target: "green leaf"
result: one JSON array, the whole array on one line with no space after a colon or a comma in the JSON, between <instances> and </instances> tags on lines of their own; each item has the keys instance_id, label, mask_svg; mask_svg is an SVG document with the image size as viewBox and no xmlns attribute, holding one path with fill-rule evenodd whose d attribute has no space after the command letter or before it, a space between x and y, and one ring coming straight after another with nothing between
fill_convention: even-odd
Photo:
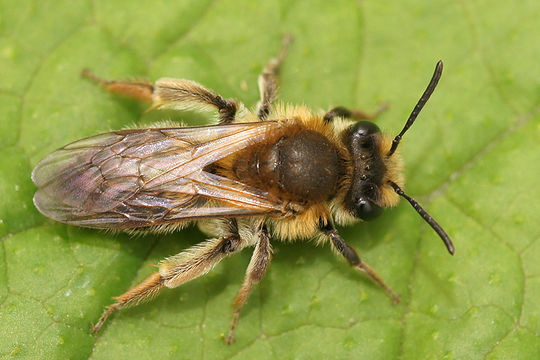
<instances>
[{"instance_id":1,"label":"green leaf","mask_svg":"<svg viewBox=\"0 0 540 360\"><path fill-rule=\"evenodd\" d=\"M396 1L197 1L193 0L138 2L123 0L1 2L0 8L0 190L0 358L141 359L224 359L314 358L359 359L540 359L540 227L539 223L540 115L538 22L540 7L537 1L510 2ZM391 108L376 120L384 131L397 134L427 83L437 60L445 60L445 71L439 87L400 147L406 163L407 190L442 224L454 241L457 255L450 257L435 234L405 202L372 222L341 229L341 233L402 297L400 305L392 305L384 292L332 254L328 246L316 247L312 242L276 243L272 267L242 312L234 345L226 346L223 341L231 320L231 302L239 287L250 257L249 251L225 260L207 276L174 290L166 289L155 301L114 314L98 335L91 334L89 324L96 321L112 296L120 294L152 272L150 265L205 239L195 228L163 236L132 237L60 225L40 215L31 202L35 188L30 179L31 168L47 153L76 139L133 124L144 126L163 117L199 123L208 119L183 113L144 112L143 106L107 93L79 75L86 66L107 79L177 77L196 80L228 97L236 97L253 107L258 99L257 76L268 59L277 53L283 33L295 36L281 74L281 100L325 110L338 104L372 111L383 101Z\"/></svg>"}]
</instances>

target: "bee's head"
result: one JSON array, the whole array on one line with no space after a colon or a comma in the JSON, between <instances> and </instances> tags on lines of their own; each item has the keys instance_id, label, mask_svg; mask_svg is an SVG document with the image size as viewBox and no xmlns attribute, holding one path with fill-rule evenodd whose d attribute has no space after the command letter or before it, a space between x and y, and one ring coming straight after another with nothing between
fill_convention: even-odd
<instances>
[{"instance_id":1,"label":"bee's head","mask_svg":"<svg viewBox=\"0 0 540 360\"><path fill-rule=\"evenodd\" d=\"M369 121L359 121L352 125L343 132L342 140L349 152L352 162L352 172L350 176L350 185L343 200L345 210L354 217L369 221L381 214L383 208L394 206L398 203L400 196L404 197L422 217L437 233L441 237L450 253L454 254L454 249L449 237L434 219L420 206L418 202L406 194L402 189L404 181L402 174L402 161L400 155L396 151L402 137L411 126L434 90L442 73L442 62L438 61L437 65L433 76L427 88L412 112L403 129L393 140L383 135L377 125Z\"/></svg>"},{"instance_id":2,"label":"bee's head","mask_svg":"<svg viewBox=\"0 0 540 360\"><path fill-rule=\"evenodd\" d=\"M401 158L397 154L390 159L385 157L384 147L388 153L388 141L383 136L378 126L371 121L359 121L347 129L343 135L343 141L349 152L352 160L352 170L350 186L344 198L345 209L353 216L365 220L370 220L380 215L383 208L393 206L399 201L399 197L392 189L388 183L389 180L402 184L401 169Z\"/></svg>"}]
</instances>

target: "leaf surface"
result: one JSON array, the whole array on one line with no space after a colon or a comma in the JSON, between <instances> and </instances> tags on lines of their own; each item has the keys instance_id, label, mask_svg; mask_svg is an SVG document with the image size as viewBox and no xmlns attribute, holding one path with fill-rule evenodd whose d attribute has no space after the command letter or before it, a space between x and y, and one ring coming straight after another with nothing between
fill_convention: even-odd
<instances>
[{"instance_id":1,"label":"leaf surface","mask_svg":"<svg viewBox=\"0 0 540 360\"><path fill-rule=\"evenodd\" d=\"M3 71L0 97L0 358L140 359L293 359L331 358L342 359L463 359L540 358L540 241L538 175L540 171L540 103L537 29L540 7L537 1L525 1L519 6L509 3L433 1L386 2L341 0L335 1L157 1L141 3L124 0L0 2L0 67ZM196 80L225 96L238 98L251 107L258 99L257 76L268 59L277 53L283 33L291 33L295 37L281 73L281 100L325 110L337 104L372 111L385 101L391 108L376 120L384 132L398 133L428 81L437 60L445 60L445 70L438 89L399 148L406 162L407 192L419 200L455 240L456 256L450 257L433 231L404 203L372 222L341 229L341 233L402 297L400 305L392 305L384 292L333 255L327 246L317 248L312 243L274 244L274 258L270 270L242 312L234 346L226 346L222 339L230 324L231 303L241 283L250 257L249 251L226 260L205 277L174 290L165 290L155 301L115 314L97 336L90 333L89 324L96 321L112 296L118 295L153 271L150 265L205 239L196 228L171 234L135 237L64 226L42 217L31 203L35 189L29 177L33 167L46 153L77 139L134 124L142 126L168 118L196 124L209 122L204 116L164 112L143 113L145 107L107 93L79 75L85 66L111 79L177 77Z\"/></svg>"}]
</instances>

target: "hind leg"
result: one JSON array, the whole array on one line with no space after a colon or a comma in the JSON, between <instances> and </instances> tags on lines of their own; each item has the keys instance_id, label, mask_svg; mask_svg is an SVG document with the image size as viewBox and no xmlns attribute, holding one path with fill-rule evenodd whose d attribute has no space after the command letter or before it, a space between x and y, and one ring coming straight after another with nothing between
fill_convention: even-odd
<instances>
[{"instance_id":1,"label":"hind leg","mask_svg":"<svg viewBox=\"0 0 540 360\"><path fill-rule=\"evenodd\" d=\"M82 69L81 76L89 79L97 83L109 92L117 94L122 94L133 98L139 101L147 103L151 103L154 90L153 84L148 81L126 81L106 80L101 78L96 75L89 69Z\"/></svg>"},{"instance_id":2,"label":"hind leg","mask_svg":"<svg viewBox=\"0 0 540 360\"><path fill-rule=\"evenodd\" d=\"M153 273L140 283L123 294L114 298L115 303L106 307L106 308L96 324L91 326L92 332L98 332L104 323L111 314L117 310L136 305L155 297L164 287L174 288L203 275L210 271L213 267L226 257L241 250L250 244L242 240L239 235L236 220L232 219L225 230L226 234L222 237L218 239L211 239L204 242L174 256L164 259L159 265L159 271Z\"/></svg>"},{"instance_id":3,"label":"hind leg","mask_svg":"<svg viewBox=\"0 0 540 360\"><path fill-rule=\"evenodd\" d=\"M81 75L94 81L111 93L126 95L142 102L153 103L149 110L158 109L167 109L204 111L217 110L219 115L219 123L223 124L232 123L238 110L242 105L232 99L226 99L215 92L194 81L182 79L164 78L157 80L155 84L147 81L126 81L106 80L99 77L89 70L84 68Z\"/></svg>"}]
</instances>

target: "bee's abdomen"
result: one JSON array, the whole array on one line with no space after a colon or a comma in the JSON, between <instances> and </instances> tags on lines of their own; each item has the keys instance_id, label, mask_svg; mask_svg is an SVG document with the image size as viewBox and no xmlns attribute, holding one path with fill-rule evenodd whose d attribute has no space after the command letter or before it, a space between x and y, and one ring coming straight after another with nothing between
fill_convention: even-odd
<instances>
[{"instance_id":1,"label":"bee's abdomen","mask_svg":"<svg viewBox=\"0 0 540 360\"><path fill-rule=\"evenodd\" d=\"M292 135L284 135L272 143L260 144L245 152L245 156L238 157L233 170L238 178L242 181L258 187L264 190L277 192L282 197L286 197L291 200L312 202L329 199L336 193L339 179L343 172L343 164L337 149L334 144L321 134L310 130L304 130Z\"/></svg>"}]
</instances>

